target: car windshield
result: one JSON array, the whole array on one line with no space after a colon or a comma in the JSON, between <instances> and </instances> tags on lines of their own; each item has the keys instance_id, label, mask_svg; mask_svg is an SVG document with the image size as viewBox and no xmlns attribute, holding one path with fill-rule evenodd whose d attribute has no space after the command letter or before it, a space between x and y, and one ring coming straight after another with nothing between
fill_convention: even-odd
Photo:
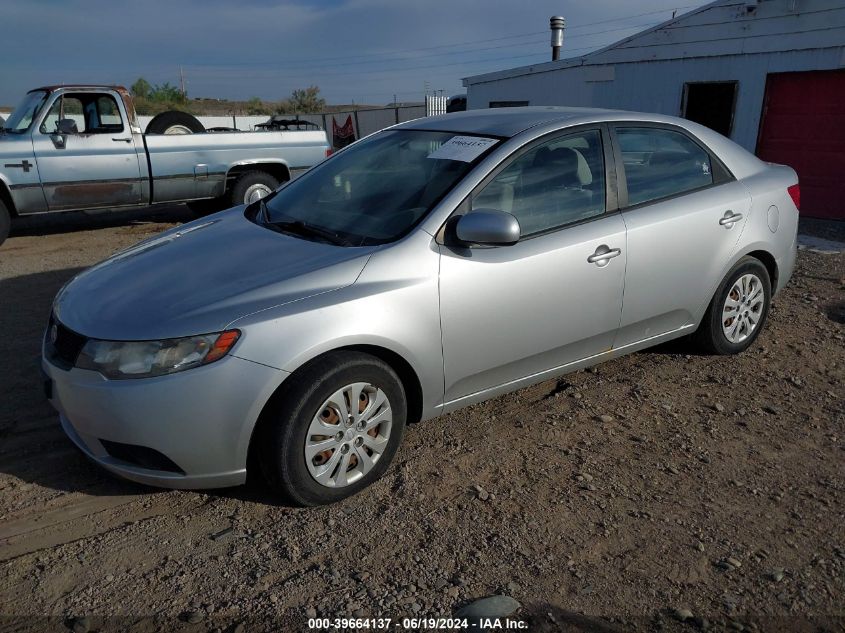
<instances>
[{"instance_id":1,"label":"car windshield","mask_svg":"<svg viewBox=\"0 0 845 633\"><path fill-rule=\"evenodd\" d=\"M432 131L394 130L379 133L356 143L291 182L265 201L263 220L265 224L306 237L310 236L340 244L353 246L381 244L393 241L408 233L498 141L497 139Z\"/></svg>"},{"instance_id":2,"label":"car windshield","mask_svg":"<svg viewBox=\"0 0 845 633\"><path fill-rule=\"evenodd\" d=\"M27 130L45 102L48 94L44 91L33 91L26 94L22 101L9 117L3 126L6 131L21 133Z\"/></svg>"}]
</instances>

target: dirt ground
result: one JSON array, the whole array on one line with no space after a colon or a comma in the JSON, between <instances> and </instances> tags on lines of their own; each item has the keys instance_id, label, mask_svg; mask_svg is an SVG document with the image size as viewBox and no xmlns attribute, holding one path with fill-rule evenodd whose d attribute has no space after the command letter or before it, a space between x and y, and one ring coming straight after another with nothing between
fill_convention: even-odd
<instances>
[{"instance_id":1,"label":"dirt ground","mask_svg":"<svg viewBox=\"0 0 845 633\"><path fill-rule=\"evenodd\" d=\"M224 491L160 491L117 480L87 462L62 435L55 414L42 395L38 371L40 340L53 295L73 274L118 249L191 217L182 209L69 216L17 225L0 251L0 320L4 352L0 365L0 630L306 631L306 616L416 617L448 614L475 598L502 593L523 605L517 615L535 631L844 631L845 620L845 256L801 252L792 282L776 300L766 330L748 353L732 358L692 355L682 342L639 353L410 427L395 464L383 479L361 494L331 508L301 509L280 506L259 483Z\"/></svg>"}]
</instances>

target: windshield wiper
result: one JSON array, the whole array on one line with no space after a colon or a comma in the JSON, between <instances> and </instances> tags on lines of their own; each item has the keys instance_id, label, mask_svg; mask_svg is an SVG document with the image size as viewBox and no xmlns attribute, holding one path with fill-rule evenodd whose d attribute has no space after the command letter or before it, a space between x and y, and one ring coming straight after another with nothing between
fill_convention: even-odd
<instances>
[{"instance_id":1,"label":"windshield wiper","mask_svg":"<svg viewBox=\"0 0 845 633\"><path fill-rule=\"evenodd\" d=\"M344 246L350 246L351 242L336 233L324 228L306 223L300 220L278 221L271 221L268 208L262 198L259 202L259 206L262 223L266 226L278 231L304 237L316 237L326 242L337 245Z\"/></svg>"}]
</instances>

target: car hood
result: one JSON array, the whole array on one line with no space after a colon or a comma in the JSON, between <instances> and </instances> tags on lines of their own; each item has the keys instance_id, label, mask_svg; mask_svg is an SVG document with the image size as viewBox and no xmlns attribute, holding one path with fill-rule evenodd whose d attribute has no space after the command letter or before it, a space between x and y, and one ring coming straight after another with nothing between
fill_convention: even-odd
<instances>
[{"instance_id":1,"label":"car hood","mask_svg":"<svg viewBox=\"0 0 845 633\"><path fill-rule=\"evenodd\" d=\"M70 329L89 337L110 340L144 340L179 337L220 331L236 319L255 312L347 286L356 280L375 246L352 248L310 241L272 231L255 224L244 216L243 206L172 229L123 251L76 276L57 295L53 309L57 318Z\"/></svg>"}]
</instances>

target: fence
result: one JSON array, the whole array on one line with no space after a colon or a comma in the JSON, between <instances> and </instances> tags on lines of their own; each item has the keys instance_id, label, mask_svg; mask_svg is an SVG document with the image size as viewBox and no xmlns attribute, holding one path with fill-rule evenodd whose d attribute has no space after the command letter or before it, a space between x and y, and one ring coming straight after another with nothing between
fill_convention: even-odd
<instances>
[{"instance_id":1,"label":"fence","mask_svg":"<svg viewBox=\"0 0 845 633\"><path fill-rule=\"evenodd\" d=\"M393 107L353 110L342 112L304 114L296 115L283 115L287 118L310 121L328 132L329 141L333 144L333 123L340 127L351 121L356 139L363 137L395 124L427 116L427 105L413 105ZM197 117L206 128L219 127L230 127L245 131L254 131L256 125L267 121L270 116L241 116L237 115L225 116L206 116L202 115ZM141 127L144 131L153 116L138 116ZM0 112L0 116L7 118L9 114Z\"/></svg>"}]
</instances>

